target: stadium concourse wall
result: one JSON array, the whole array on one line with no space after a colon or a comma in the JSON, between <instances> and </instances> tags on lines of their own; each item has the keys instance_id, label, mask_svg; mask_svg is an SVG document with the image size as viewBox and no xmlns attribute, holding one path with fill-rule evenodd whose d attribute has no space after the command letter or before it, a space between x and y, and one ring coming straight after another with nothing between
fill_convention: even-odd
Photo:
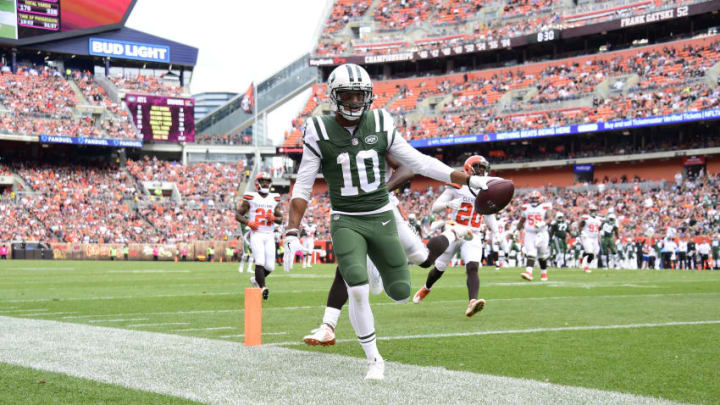
<instances>
[{"instance_id":1,"label":"stadium concourse wall","mask_svg":"<svg viewBox=\"0 0 720 405\"><path fill-rule=\"evenodd\" d=\"M182 259L181 253L183 248L187 248L187 261L207 261L206 253L209 246L213 246L214 252L213 261L228 261L225 251L226 247L234 248L238 246L238 241L232 241L202 241L174 244L143 244L131 243L127 245L129 249L128 260L141 261L150 261L154 259L153 250L158 248L158 261L173 261ZM117 249L117 260L124 260L123 251L125 244L87 244L65 243L50 243L53 253L54 260L111 260L111 248Z\"/></svg>"}]
</instances>

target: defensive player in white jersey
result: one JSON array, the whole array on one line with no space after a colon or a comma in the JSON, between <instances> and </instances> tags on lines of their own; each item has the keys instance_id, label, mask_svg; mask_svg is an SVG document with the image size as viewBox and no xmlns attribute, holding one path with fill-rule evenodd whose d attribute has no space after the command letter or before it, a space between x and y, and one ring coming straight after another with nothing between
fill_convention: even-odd
<instances>
[{"instance_id":1,"label":"defensive player in white jersey","mask_svg":"<svg viewBox=\"0 0 720 405\"><path fill-rule=\"evenodd\" d=\"M535 262L537 260L541 269L541 281L547 281L547 260L550 256L549 241L549 227L551 220L551 211L552 205L548 202L542 202L542 195L537 191L532 191L529 196L529 201L522 206L522 216L518 224L518 230L524 229L524 246L526 257L526 271L520 274L522 278L529 281L534 280L532 275Z\"/></svg>"},{"instance_id":2,"label":"defensive player in white jersey","mask_svg":"<svg viewBox=\"0 0 720 405\"><path fill-rule=\"evenodd\" d=\"M248 192L244 194L242 203L236 214L236 219L250 228L250 244L255 263L255 276L250 278L250 282L254 287L262 289L263 299L268 300L269 291L265 283L265 278L275 269L276 249L274 232L275 224L282 224L282 213L279 203L281 199L279 195L269 191L272 183L269 173L261 172L255 178L255 192Z\"/></svg>"},{"instance_id":3,"label":"defensive player in white jersey","mask_svg":"<svg viewBox=\"0 0 720 405\"><path fill-rule=\"evenodd\" d=\"M430 267L455 239L467 235L467 230L461 227L449 227L440 235L430 238L426 246L422 241L413 227L405 218L399 207L399 201L391 191L389 196L397 226L398 235L409 262L425 268ZM314 346L329 346L335 344L335 331L342 308L348 300L347 288L339 270L336 270L335 278L328 294L326 306L321 325L303 339L306 344ZM388 165L396 169L392 175L386 174L388 190L392 191L414 177L414 173L387 156ZM382 280L378 271L374 264L368 257L367 262L367 268L370 290L374 294L379 294L383 292Z\"/></svg>"},{"instance_id":4,"label":"defensive player in white jersey","mask_svg":"<svg viewBox=\"0 0 720 405\"><path fill-rule=\"evenodd\" d=\"M579 227L581 230L581 242L584 250L583 257L583 268L586 273L591 273L590 264L592 263L599 251L599 238L602 219L597 213L598 209L593 203L589 207L590 215L582 215Z\"/></svg>"},{"instance_id":5,"label":"defensive player in white jersey","mask_svg":"<svg viewBox=\"0 0 720 405\"><path fill-rule=\"evenodd\" d=\"M308 219L302 227L302 233L301 231L302 239L302 245L305 252L302 261L303 261L302 268L310 268L313 266L311 265L314 252L315 237L317 230L317 226L311 222L313 219L311 215L308 215Z\"/></svg>"},{"instance_id":6,"label":"defensive player in white jersey","mask_svg":"<svg viewBox=\"0 0 720 405\"><path fill-rule=\"evenodd\" d=\"M419 303L430 293L433 286L442 276L456 251L460 249L461 257L466 267L466 278L469 300L465 313L466 317L471 317L482 310L486 303L484 299L478 298L479 282L478 272L483 252L483 234L481 224L485 223L495 239L500 238L500 232L495 215L481 215L474 210L474 203L476 194L467 185L460 187L451 184L443 192L434 203L431 209L433 213L441 213L450 207L452 211L449 220L470 230L463 238L459 238L452 242L441 256L435 261L435 265L428 274L425 285L413 296L413 303ZM485 158L479 155L475 155L468 158L464 164L464 170L469 175L489 176L490 171L490 164Z\"/></svg>"}]
</instances>

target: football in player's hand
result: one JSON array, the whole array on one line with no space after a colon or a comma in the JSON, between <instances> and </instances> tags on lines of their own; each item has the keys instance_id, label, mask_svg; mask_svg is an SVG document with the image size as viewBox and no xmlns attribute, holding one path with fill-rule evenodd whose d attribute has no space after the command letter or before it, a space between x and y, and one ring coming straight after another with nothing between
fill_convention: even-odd
<instances>
[{"instance_id":1,"label":"football in player's hand","mask_svg":"<svg viewBox=\"0 0 720 405\"><path fill-rule=\"evenodd\" d=\"M487 182L488 189L478 191L474 204L475 211L483 215L495 214L509 204L514 194L514 186L511 180L504 179L492 179Z\"/></svg>"}]
</instances>

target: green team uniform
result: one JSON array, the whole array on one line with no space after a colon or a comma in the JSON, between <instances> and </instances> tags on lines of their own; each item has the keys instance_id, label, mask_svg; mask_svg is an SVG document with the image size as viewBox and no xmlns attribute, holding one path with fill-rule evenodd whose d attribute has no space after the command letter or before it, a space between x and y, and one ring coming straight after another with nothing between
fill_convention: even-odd
<instances>
[{"instance_id":1,"label":"green team uniform","mask_svg":"<svg viewBox=\"0 0 720 405\"><path fill-rule=\"evenodd\" d=\"M604 221L601 226L601 247L602 251L606 254L610 253L617 254L618 250L614 239L615 233L618 228L616 223L608 221Z\"/></svg>"},{"instance_id":2,"label":"green team uniform","mask_svg":"<svg viewBox=\"0 0 720 405\"><path fill-rule=\"evenodd\" d=\"M566 241L569 224L564 220L560 221L553 221L551 224L552 244L552 248L556 253L560 253L565 254L567 251L567 245Z\"/></svg>"},{"instance_id":3,"label":"green team uniform","mask_svg":"<svg viewBox=\"0 0 720 405\"><path fill-rule=\"evenodd\" d=\"M333 115L313 117L307 121L304 139L305 146L320 159L320 169L328 186L332 211L330 229L334 252L337 258L341 275L349 286L367 285L366 256L370 257L380 273L386 293L395 300L404 300L410 296L410 277L406 256L398 235L385 181L386 173L386 153L398 135L388 114L381 110L365 111L359 120L353 134L339 124ZM310 133L313 139L307 139Z\"/></svg>"}]
</instances>

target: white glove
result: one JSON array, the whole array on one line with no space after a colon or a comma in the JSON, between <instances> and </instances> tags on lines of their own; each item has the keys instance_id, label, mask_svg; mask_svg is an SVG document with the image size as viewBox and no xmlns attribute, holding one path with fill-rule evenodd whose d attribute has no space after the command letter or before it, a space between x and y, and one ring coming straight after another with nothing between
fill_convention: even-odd
<instances>
[{"instance_id":1,"label":"white glove","mask_svg":"<svg viewBox=\"0 0 720 405\"><path fill-rule=\"evenodd\" d=\"M493 177L487 176L480 176L474 175L469 178L469 179L468 183L469 187L477 189L486 190L488 189L487 182Z\"/></svg>"},{"instance_id":2,"label":"white glove","mask_svg":"<svg viewBox=\"0 0 720 405\"><path fill-rule=\"evenodd\" d=\"M458 210L460 207L462 203L462 198L457 198L453 200L452 200L447 203L447 207L453 210Z\"/></svg>"},{"instance_id":3,"label":"white glove","mask_svg":"<svg viewBox=\"0 0 720 405\"><path fill-rule=\"evenodd\" d=\"M296 252L303 251L302 247L297 236L291 235L285 235L284 249L283 264L285 272L289 272L292 268L294 264L295 256Z\"/></svg>"}]
</instances>

